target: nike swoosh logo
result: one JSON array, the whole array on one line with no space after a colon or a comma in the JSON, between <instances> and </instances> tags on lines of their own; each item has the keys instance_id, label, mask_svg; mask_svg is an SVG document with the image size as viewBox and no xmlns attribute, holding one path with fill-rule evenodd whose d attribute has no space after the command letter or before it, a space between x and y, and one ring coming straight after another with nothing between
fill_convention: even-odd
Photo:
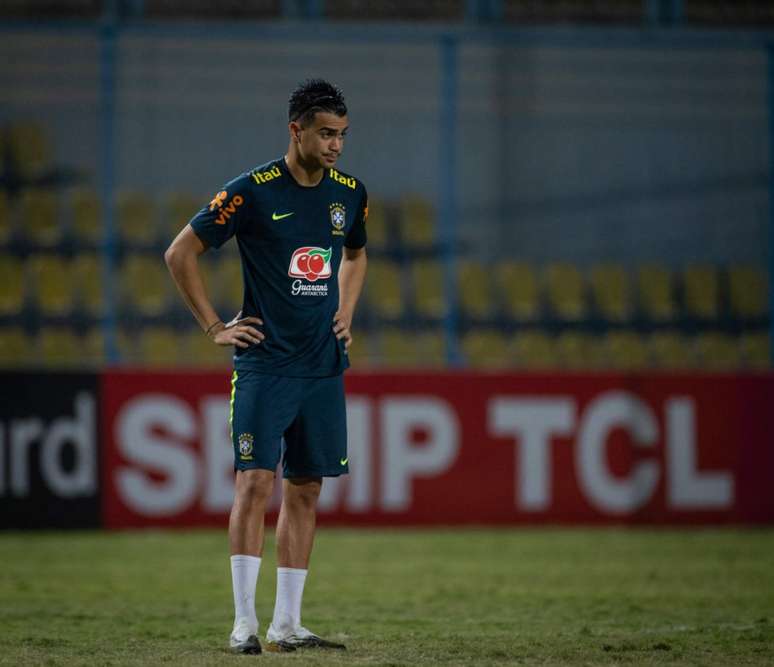
<instances>
[{"instance_id":1,"label":"nike swoosh logo","mask_svg":"<svg viewBox=\"0 0 774 667\"><path fill-rule=\"evenodd\" d=\"M277 221L287 217L294 215L294 212L287 213L278 215L276 212L273 212L272 216L272 220Z\"/></svg>"},{"instance_id":2,"label":"nike swoosh logo","mask_svg":"<svg viewBox=\"0 0 774 667\"><path fill-rule=\"evenodd\" d=\"M346 465L348 461L348 458L349 457L340 459L340 463L342 466Z\"/></svg>"}]
</instances>

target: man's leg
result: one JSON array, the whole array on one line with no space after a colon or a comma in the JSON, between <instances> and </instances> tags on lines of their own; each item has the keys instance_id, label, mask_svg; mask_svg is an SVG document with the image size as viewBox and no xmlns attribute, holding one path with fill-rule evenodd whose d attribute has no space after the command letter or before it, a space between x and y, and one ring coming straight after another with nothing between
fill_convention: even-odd
<instances>
[{"instance_id":1,"label":"man's leg","mask_svg":"<svg viewBox=\"0 0 774 667\"><path fill-rule=\"evenodd\" d=\"M233 651L241 653L259 653L261 649L257 639L258 623L255 610L255 593L264 542L264 515L273 490L274 474L271 470L251 469L236 472L235 495L229 522L229 536L231 559L232 582L235 610L235 620L230 643Z\"/></svg>"}]
</instances>

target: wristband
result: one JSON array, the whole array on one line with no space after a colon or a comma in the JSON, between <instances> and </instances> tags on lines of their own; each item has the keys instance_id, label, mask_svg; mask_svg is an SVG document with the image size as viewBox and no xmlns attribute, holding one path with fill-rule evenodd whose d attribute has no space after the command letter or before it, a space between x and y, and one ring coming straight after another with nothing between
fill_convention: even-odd
<instances>
[{"instance_id":1,"label":"wristband","mask_svg":"<svg viewBox=\"0 0 774 667\"><path fill-rule=\"evenodd\" d=\"M222 324L223 322L220 320L218 320L207 328L205 335L209 336L211 330L218 324Z\"/></svg>"}]
</instances>

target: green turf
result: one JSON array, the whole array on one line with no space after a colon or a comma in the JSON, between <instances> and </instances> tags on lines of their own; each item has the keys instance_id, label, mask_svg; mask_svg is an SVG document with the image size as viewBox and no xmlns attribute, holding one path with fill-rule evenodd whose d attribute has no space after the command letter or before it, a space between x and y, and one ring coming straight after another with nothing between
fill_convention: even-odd
<instances>
[{"instance_id":1,"label":"green turf","mask_svg":"<svg viewBox=\"0 0 774 667\"><path fill-rule=\"evenodd\" d=\"M421 531L320 530L305 594L304 624L321 634L348 643L347 654L309 650L286 655L230 656L225 649L233 616L225 531L20 534L0 532L0 664L96 665L219 664L237 665L261 659L271 664L360 665L633 664L774 664L774 530L707 530L685 531L522 529ZM257 591L258 614L265 631L274 599L274 556L269 542Z\"/></svg>"}]
</instances>

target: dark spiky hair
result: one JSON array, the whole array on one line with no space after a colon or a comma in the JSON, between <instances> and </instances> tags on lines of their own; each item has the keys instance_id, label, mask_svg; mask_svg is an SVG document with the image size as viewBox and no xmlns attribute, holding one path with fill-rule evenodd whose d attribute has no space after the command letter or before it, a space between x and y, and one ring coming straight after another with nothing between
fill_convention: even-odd
<instances>
[{"instance_id":1,"label":"dark spiky hair","mask_svg":"<svg viewBox=\"0 0 774 667\"><path fill-rule=\"evenodd\" d=\"M288 115L289 121L295 121L304 126L310 124L313 120L315 113L320 112L332 113L338 116L343 116L347 114L347 109L341 89L325 80L321 79L307 79L296 88L291 95L289 101Z\"/></svg>"}]
</instances>

